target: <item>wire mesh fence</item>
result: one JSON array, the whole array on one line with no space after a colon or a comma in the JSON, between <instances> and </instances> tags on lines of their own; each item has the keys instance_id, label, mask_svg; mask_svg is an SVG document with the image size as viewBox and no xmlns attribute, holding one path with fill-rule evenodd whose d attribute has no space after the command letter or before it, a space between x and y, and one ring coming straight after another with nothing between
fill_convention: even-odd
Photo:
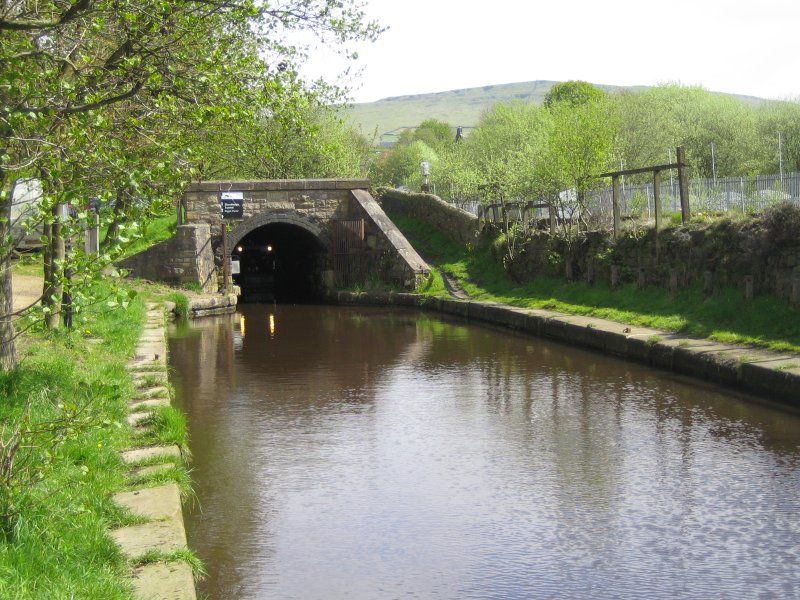
<instances>
[{"instance_id":1,"label":"wire mesh fence","mask_svg":"<svg viewBox=\"0 0 800 600\"><path fill-rule=\"evenodd\" d=\"M693 212L757 212L771 205L784 201L800 202L800 172L781 175L767 175L752 177L741 177L694 179L689 181L689 195L690 205ZM620 201L621 213L648 216L653 212L654 184L622 184ZM679 186L677 176L671 180L662 180L660 187L662 209L666 212L680 212ZM592 210L605 215L612 211L612 192L611 187L588 194L587 205Z\"/></svg>"},{"instance_id":2,"label":"wire mesh fence","mask_svg":"<svg viewBox=\"0 0 800 600\"><path fill-rule=\"evenodd\" d=\"M695 179L689 181L689 199L692 212L724 212L733 211L745 213L756 213L769 206L785 201L800 203L800 172L779 175L764 175L752 177L739 177ZM622 184L620 198L621 213L628 216L633 215L651 218L654 208L654 184ZM588 193L585 205L591 215L602 219L610 216L612 212L612 187ZM681 212L678 177L663 178L660 187L660 192L663 212ZM475 215L491 221L497 220L499 213L494 204L487 205L474 198L452 201L459 207ZM523 212L514 208L518 201L511 201L507 203L507 216L510 221L519 220ZM562 192L562 204L569 205L576 199L574 190ZM546 210L538 209L534 214L539 217L546 217Z\"/></svg>"}]
</instances>

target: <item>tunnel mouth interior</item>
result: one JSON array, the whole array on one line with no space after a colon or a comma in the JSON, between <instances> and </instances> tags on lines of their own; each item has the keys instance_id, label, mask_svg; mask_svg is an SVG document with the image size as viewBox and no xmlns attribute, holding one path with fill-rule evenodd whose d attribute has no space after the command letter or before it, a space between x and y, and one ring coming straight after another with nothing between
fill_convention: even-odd
<instances>
[{"instance_id":1,"label":"tunnel mouth interior","mask_svg":"<svg viewBox=\"0 0 800 600\"><path fill-rule=\"evenodd\" d=\"M233 274L234 283L241 288L240 303L289 302L293 303L310 302L319 298L323 290L322 277L327 254L324 246L313 234L299 226L286 223L271 223L260 227L247 234L232 248L231 259L239 262L239 274Z\"/></svg>"}]
</instances>

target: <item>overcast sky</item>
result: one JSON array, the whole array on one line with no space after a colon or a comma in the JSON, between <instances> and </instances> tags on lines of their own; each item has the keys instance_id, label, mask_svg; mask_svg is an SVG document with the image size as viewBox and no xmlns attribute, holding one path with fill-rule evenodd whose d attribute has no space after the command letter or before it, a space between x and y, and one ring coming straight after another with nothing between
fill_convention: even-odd
<instances>
[{"instance_id":1,"label":"overcast sky","mask_svg":"<svg viewBox=\"0 0 800 600\"><path fill-rule=\"evenodd\" d=\"M628 85L649 85L668 81L702 85L711 90L774 98L800 98L800 0L671 0L663 3L650 0L491 0L367 0L367 11L389 29L376 43L359 48L362 75L352 82L355 101L372 101L385 97L522 81L582 79L597 83ZM324 49L316 49L306 74L332 77L343 66Z\"/></svg>"}]
</instances>

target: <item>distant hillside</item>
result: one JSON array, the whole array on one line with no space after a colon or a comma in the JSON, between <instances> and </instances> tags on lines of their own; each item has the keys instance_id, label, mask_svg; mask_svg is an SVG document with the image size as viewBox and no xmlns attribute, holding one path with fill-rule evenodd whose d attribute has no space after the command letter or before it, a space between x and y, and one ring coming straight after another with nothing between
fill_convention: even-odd
<instances>
[{"instance_id":1,"label":"distant hillside","mask_svg":"<svg viewBox=\"0 0 800 600\"><path fill-rule=\"evenodd\" d=\"M370 138L377 132L376 141L385 133L404 127L414 127L427 118L434 118L446 121L455 126L472 126L476 125L482 113L495 104L516 99L540 104L552 86L559 82L551 81L534 81L517 83L495 85L433 93L391 97L368 103L355 104L347 108L346 112L352 123L358 127L364 135ZM597 84L600 88L610 91L625 89L632 90L646 89L644 85L631 87ZM746 101L757 103L762 99L746 96L736 96Z\"/></svg>"}]
</instances>

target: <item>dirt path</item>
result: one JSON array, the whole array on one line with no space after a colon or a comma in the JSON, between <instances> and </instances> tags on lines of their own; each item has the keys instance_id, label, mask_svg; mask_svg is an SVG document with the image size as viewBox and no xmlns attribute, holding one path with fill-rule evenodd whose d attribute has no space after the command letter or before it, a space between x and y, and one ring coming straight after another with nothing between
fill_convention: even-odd
<instances>
[{"instance_id":1,"label":"dirt path","mask_svg":"<svg viewBox=\"0 0 800 600\"><path fill-rule=\"evenodd\" d=\"M39 276L27 275L13 274L12 284L13 294L13 305L14 311L27 307L39 299L42 292L43 282L43 278Z\"/></svg>"},{"instance_id":2,"label":"dirt path","mask_svg":"<svg viewBox=\"0 0 800 600\"><path fill-rule=\"evenodd\" d=\"M469 299L469 296L461 286L457 279L440 270L446 287L451 296L458 299Z\"/></svg>"}]
</instances>

